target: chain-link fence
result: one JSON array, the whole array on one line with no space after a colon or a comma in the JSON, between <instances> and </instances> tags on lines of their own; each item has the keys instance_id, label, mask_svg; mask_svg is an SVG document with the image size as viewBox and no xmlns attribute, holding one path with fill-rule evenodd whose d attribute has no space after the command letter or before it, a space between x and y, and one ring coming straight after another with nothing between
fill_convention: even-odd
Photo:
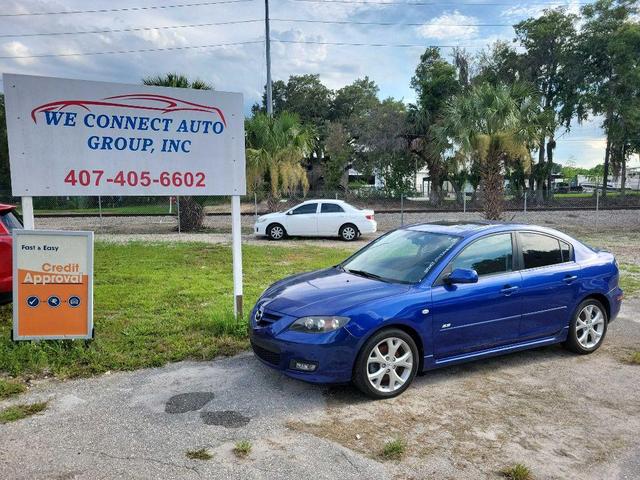
<instances>
[{"instance_id":1,"label":"chain-link fence","mask_svg":"<svg viewBox=\"0 0 640 480\"><path fill-rule=\"evenodd\" d=\"M388 193L381 190L350 191L315 191L295 193L275 199L263 193L242 196L242 214L263 214L275 210L284 210L308 199L340 199L360 208L372 209L381 213L385 212L392 213L404 211L481 211L483 206L481 193L446 195L437 200L417 193L400 194ZM164 197L93 196L89 197L34 197L35 216L101 216L147 216L176 215L179 197ZM529 191L505 195L503 207L505 211L557 209L561 210L582 209L640 208L640 192L633 190L622 194L618 192L607 192L606 196L600 192L553 193ZM228 197L197 197L197 201L202 204L206 215L230 214L230 201ZM20 198L11 196L9 192L0 191L0 202L20 205Z\"/></svg>"},{"instance_id":2,"label":"chain-link fence","mask_svg":"<svg viewBox=\"0 0 640 480\"><path fill-rule=\"evenodd\" d=\"M101 197L34 197L34 208L37 226L74 229L90 229L105 233L170 233L178 230L177 221L180 197L124 197L105 196ZM316 191L294 194L276 199L265 193L242 196L241 204L243 231L249 233L255 217L269 212L286 210L305 200L314 199L340 199L360 208L373 209L377 216L383 215L391 219L389 228L413 221L418 214L468 212L481 212L483 206L481 193L453 194L445 195L437 201L419 194L390 194L381 190L370 189L351 191ZM527 212L563 210L590 211L632 209L640 209L640 192L628 191L623 195L619 192L608 192L604 197L600 191L591 193L579 192L548 194L544 192L527 191L516 194L505 195L503 207L505 212ZM205 218L202 230L212 233L226 233L229 229L230 201L229 197L195 197L203 207ZM20 198L11 197L7 192L0 192L0 203L11 203L17 205L20 212ZM510 218L514 213L504 216Z\"/></svg>"}]
</instances>

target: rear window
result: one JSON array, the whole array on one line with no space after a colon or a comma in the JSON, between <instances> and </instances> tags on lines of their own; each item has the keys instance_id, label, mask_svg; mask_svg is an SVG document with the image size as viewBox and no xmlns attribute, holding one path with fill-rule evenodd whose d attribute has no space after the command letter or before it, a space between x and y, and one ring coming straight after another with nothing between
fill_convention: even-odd
<instances>
[{"instance_id":1,"label":"rear window","mask_svg":"<svg viewBox=\"0 0 640 480\"><path fill-rule=\"evenodd\" d=\"M8 212L0 215L0 220L5 227L10 234L14 229L21 229L22 225L18 219L13 212Z\"/></svg>"},{"instance_id":2,"label":"rear window","mask_svg":"<svg viewBox=\"0 0 640 480\"><path fill-rule=\"evenodd\" d=\"M330 203L323 203L321 207L321 213L340 213L344 212L343 208L340 206L336 204Z\"/></svg>"}]
</instances>

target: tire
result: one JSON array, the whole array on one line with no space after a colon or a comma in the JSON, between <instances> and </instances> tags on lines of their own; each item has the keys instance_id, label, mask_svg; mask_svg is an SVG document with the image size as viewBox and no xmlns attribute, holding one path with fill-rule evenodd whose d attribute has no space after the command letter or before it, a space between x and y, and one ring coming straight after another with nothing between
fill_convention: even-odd
<instances>
[{"instance_id":1,"label":"tire","mask_svg":"<svg viewBox=\"0 0 640 480\"><path fill-rule=\"evenodd\" d=\"M356 226L350 223L341 226L339 230L339 234L340 238L344 241L352 241L356 240L359 234L358 230Z\"/></svg>"},{"instance_id":2,"label":"tire","mask_svg":"<svg viewBox=\"0 0 640 480\"><path fill-rule=\"evenodd\" d=\"M410 335L401 330L392 328L383 330L373 335L363 346L357 357L353 374L353 382L358 389L371 398L376 399L383 399L392 398L404 392L410 385L415 377L419 363L419 354L416 344ZM392 344L398 349L389 356L384 355L391 352ZM374 376L370 374L381 372ZM402 380L401 384L398 379Z\"/></svg>"},{"instance_id":3,"label":"tire","mask_svg":"<svg viewBox=\"0 0 640 480\"><path fill-rule=\"evenodd\" d=\"M277 223L269 225L266 231L268 238L275 241L282 240L286 236L286 232L283 226Z\"/></svg>"},{"instance_id":4,"label":"tire","mask_svg":"<svg viewBox=\"0 0 640 480\"><path fill-rule=\"evenodd\" d=\"M569 350L579 354L588 354L593 352L599 348L603 342L606 335L608 324L608 318L606 310L601 302L592 298L588 298L579 304L571 320L567 339L563 345Z\"/></svg>"}]
</instances>

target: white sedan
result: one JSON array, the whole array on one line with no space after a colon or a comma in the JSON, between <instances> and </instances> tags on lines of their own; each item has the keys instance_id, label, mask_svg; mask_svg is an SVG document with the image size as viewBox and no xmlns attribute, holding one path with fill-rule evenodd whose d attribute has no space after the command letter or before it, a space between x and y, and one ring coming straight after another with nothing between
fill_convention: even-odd
<instances>
[{"instance_id":1,"label":"white sedan","mask_svg":"<svg viewBox=\"0 0 640 480\"><path fill-rule=\"evenodd\" d=\"M266 236L273 240L280 240L287 235L294 236L337 236L346 241L354 241L359 235L375 233L377 228L373 210L361 210L343 201L337 200L308 200L286 211L268 214L258 217L254 231L257 236Z\"/></svg>"}]
</instances>

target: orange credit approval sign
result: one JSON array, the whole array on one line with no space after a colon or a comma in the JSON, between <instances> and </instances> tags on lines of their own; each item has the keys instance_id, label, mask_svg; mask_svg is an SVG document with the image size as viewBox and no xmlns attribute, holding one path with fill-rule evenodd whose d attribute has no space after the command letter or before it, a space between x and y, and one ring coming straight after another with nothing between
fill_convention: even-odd
<instances>
[{"instance_id":1,"label":"orange credit approval sign","mask_svg":"<svg viewBox=\"0 0 640 480\"><path fill-rule=\"evenodd\" d=\"M51 339L87 339L93 337L93 232L75 232L32 230L13 230L13 340Z\"/></svg>"}]
</instances>

